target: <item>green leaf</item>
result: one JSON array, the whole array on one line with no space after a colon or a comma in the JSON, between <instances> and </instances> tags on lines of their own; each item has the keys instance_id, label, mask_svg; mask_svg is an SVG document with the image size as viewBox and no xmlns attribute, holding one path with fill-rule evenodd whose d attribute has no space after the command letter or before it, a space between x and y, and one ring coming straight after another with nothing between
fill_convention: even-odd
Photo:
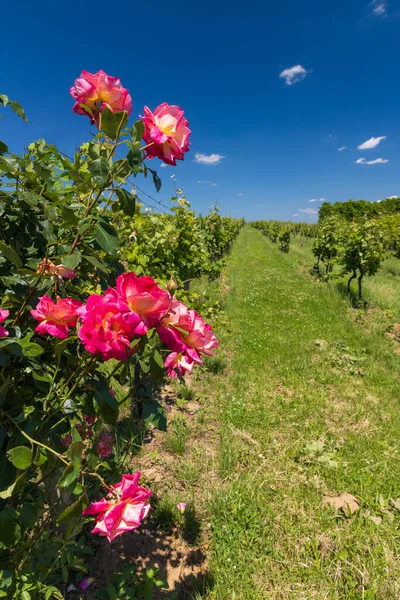
<instances>
[{"instance_id":1,"label":"green leaf","mask_svg":"<svg viewBox=\"0 0 400 600\"><path fill-rule=\"evenodd\" d=\"M66 583L67 583L69 575L68 572L68 570L64 565L61 570L62 578L63 582Z\"/></svg>"},{"instance_id":2,"label":"green leaf","mask_svg":"<svg viewBox=\"0 0 400 600\"><path fill-rule=\"evenodd\" d=\"M153 182L155 186L157 192L159 192L162 186L162 181L158 175L157 172L151 169L149 169L152 174Z\"/></svg>"},{"instance_id":3,"label":"green leaf","mask_svg":"<svg viewBox=\"0 0 400 600\"><path fill-rule=\"evenodd\" d=\"M22 349L22 354L27 358L35 358L41 355L44 351L44 350L39 344L30 342L25 339L24 339L20 341L19 340L19 344Z\"/></svg>"},{"instance_id":4,"label":"green leaf","mask_svg":"<svg viewBox=\"0 0 400 600\"><path fill-rule=\"evenodd\" d=\"M15 514L14 510L8 507L0 512L0 547L5 547L7 548L18 543L21 537L21 533L20 526L14 522Z\"/></svg>"},{"instance_id":5,"label":"green leaf","mask_svg":"<svg viewBox=\"0 0 400 600\"><path fill-rule=\"evenodd\" d=\"M68 521L74 518L81 516L84 509L85 509L89 502L86 492L84 492L76 501L65 509L57 519L57 523L59 524L64 521Z\"/></svg>"},{"instance_id":6,"label":"green leaf","mask_svg":"<svg viewBox=\"0 0 400 600\"><path fill-rule=\"evenodd\" d=\"M88 261L91 265L98 269L102 272L108 275L108 271L105 265L99 261L96 257L92 256L83 256L84 259Z\"/></svg>"},{"instance_id":7,"label":"green leaf","mask_svg":"<svg viewBox=\"0 0 400 600\"><path fill-rule=\"evenodd\" d=\"M75 251L73 254L69 255L65 255L60 258L61 264L70 269L74 269L78 266L82 259L82 257L79 251Z\"/></svg>"},{"instance_id":8,"label":"green leaf","mask_svg":"<svg viewBox=\"0 0 400 600\"><path fill-rule=\"evenodd\" d=\"M7 259L15 265L18 269L22 268L23 265L21 260L16 251L9 246L5 244L6 243L0 241L0 251L6 259Z\"/></svg>"},{"instance_id":9,"label":"green leaf","mask_svg":"<svg viewBox=\"0 0 400 600\"><path fill-rule=\"evenodd\" d=\"M37 194L33 192L27 191L29 192L22 192L20 195L21 199L25 202L30 206L32 207L36 207L40 200L40 196Z\"/></svg>"},{"instance_id":10,"label":"green leaf","mask_svg":"<svg viewBox=\"0 0 400 600\"><path fill-rule=\"evenodd\" d=\"M76 480L79 475L81 468L81 464L80 460L76 457L74 457L73 461L69 464L65 468L63 473L57 484L57 487L66 488L70 485Z\"/></svg>"},{"instance_id":11,"label":"green leaf","mask_svg":"<svg viewBox=\"0 0 400 600\"><path fill-rule=\"evenodd\" d=\"M144 132L144 124L142 120L138 120L133 124L132 131L132 138L133 142L137 142L141 140L143 138Z\"/></svg>"},{"instance_id":12,"label":"green leaf","mask_svg":"<svg viewBox=\"0 0 400 600\"><path fill-rule=\"evenodd\" d=\"M115 161L113 170L115 175L122 178L126 178L131 172L131 168L126 158Z\"/></svg>"},{"instance_id":13,"label":"green leaf","mask_svg":"<svg viewBox=\"0 0 400 600\"><path fill-rule=\"evenodd\" d=\"M13 495L19 494L23 489L25 485L26 481L26 473L22 473L17 477L16 481L5 490L3 490L0 494L0 498L2 499L6 499L12 496Z\"/></svg>"},{"instance_id":14,"label":"green leaf","mask_svg":"<svg viewBox=\"0 0 400 600\"><path fill-rule=\"evenodd\" d=\"M30 448L24 446L20 446L12 449L7 452L8 458L13 465L18 469L22 470L26 469L31 465L32 461L32 452Z\"/></svg>"},{"instance_id":15,"label":"green leaf","mask_svg":"<svg viewBox=\"0 0 400 600\"><path fill-rule=\"evenodd\" d=\"M158 572L158 571L155 567L151 567L146 570L146 574L149 579L154 579L156 576Z\"/></svg>"},{"instance_id":16,"label":"green leaf","mask_svg":"<svg viewBox=\"0 0 400 600\"><path fill-rule=\"evenodd\" d=\"M110 600L117 600L118 597L116 589L111 583L107 583L106 585L106 589L109 596Z\"/></svg>"},{"instance_id":17,"label":"green leaf","mask_svg":"<svg viewBox=\"0 0 400 600\"><path fill-rule=\"evenodd\" d=\"M131 193L124 189L120 188L116 190L116 191L120 204L120 206L125 215L133 217L135 213L136 203L136 198Z\"/></svg>"},{"instance_id":18,"label":"green leaf","mask_svg":"<svg viewBox=\"0 0 400 600\"><path fill-rule=\"evenodd\" d=\"M76 457L80 459L82 458L82 454L84 449L84 445L82 441L76 441L71 444L68 450L68 455L71 460L75 457Z\"/></svg>"},{"instance_id":19,"label":"green leaf","mask_svg":"<svg viewBox=\"0 0 400 600\"><path fill-rule=\"evenodd\" d=\"M104 221L101 221L96 224L94 229L95 233L95 237L97 242L102 249L109 254L114 257L116 256L118 247L118 238L116 233L110 225Z\"/></svg>"},{"instance_id":20,"label":"green leaf","mask_svg":"<svg viewBox=\"0 0 400 600\"><path fill-rule=\"evenodd\" d=\"M150 372L151 376L154 381L161 382L165 375L165 369L163 360L159 352L155 350L153 355L150 356L149 364L150 368Z\"/></svg>"},{"instance_id":21,"label":"green leaf","mask_svg":"<svg viewBox=\"0 0 400 600\"><path fill-rule=\"evenodd\" d=\"M128 163L132 170L135 176L138 172L139 172L142 165L143 159L141 150L137 146L133 146L129 151L127 155L127 159Z\"/></svg>"},{"instance_id":22,"label":"green leaf","mask_svg":"<svg viewBox=\"0 0 400 600\"><path fill-rule=\"evenodd\" d=\"M72 340L76 339L76 336L71 336L71 337L61 340L58 341L54 343L54 351L56 356L61 356L68 346L68 345Z\"/></svg>"},{"instance_id":23,"label":"green leaf","mask_svg":"<svg viewBox=\"0 0 400 600\"><path fill-rule=\"evenodd\" d=\"M106 107L102 112L101 119L101 128L108 138L115 140L117 136L121 131L126 124L128 119L128 115L126 111L113 112Z\"/></svg>"},{"instance_id":24,"label":"green leaf","mask_svg":"<svg viewBox=\"0 0 400 600\"><path fill-rule=\"evenodd\" d=\"M91 174L95 182L100 188L104 188L106 186L109 179L109 165L107 160L104 156L94 160L90 163L89 168Z\"/></svg>"},{"instance_id":25,"label":"green leaf","mask_svg":"<svg viewBox=\"0 0 400 600\"><path fill-rule=\"evenodd\" d=\"M143 407L143 418L147 426L153 425L153 426L161 431L167 431L167 425L166 414L162 406L155 400L145 400Z\"/></svg>"},{"instance_id":26,"label":"green leaf","mask_svg":"<svg viewBox=\"0 0 400 600\"><path fill-rule=\"evenodd\" d=\"M62 206L62 215L64 220L68 223L72 225L75 225L79 223L79 218L74 212L72 209L66 206Z\"/></svg>"},{"instance_id":27,"label":"green leaf","mask_svg":"<svg viewBox=\"0 0 400 600\"><path fill-rule=\"evenodd\" d=\"M73 427L71 431L72 437L73 442L82 442L82 438L77 428L75 427Z\"/></svg>"},{"instance_id":28,"label":"green leaf","mask_svg":"<svg viewBox=\"0 0 400 600\"><path fill-rule=\"evenodd\" d=\"M111 424L115 425L117 420L118 414L118 404L117 400L113 397L109 391L105 389L100 389L95 391L94 398L94 403L96 410L101 416L107 424Z\"/></svg>"},{"instance_id":29,"label":"green leaf","mask_svg":"<svg viewBox=\"0 0 400 600\"><path fill-rule=\"evenodd\" d=\"M47 452L44 448L38 447L37 446L35 454L33 458L33 462L36 466L40 466L45 463L48 459Z\"/></svg>"},{"instance_id":30,"label":"green leaf","mask_svg":"<svg viewBox=\"0 0 400 600\"><path fill-rule=\"evenodd\" d=\"M38 515L38 511L35 505L28 503L24 503L20 511L20 518L22 526L26 529L32 528L36 522Z\"/></svg>"},{"instance_id":31,"label":"green leaf","mask_svg":"<svg viewBox=\"0 0 400 600\"><path fill-rule=\"evenodd\" d=\"M57 241L57 236L54 232L54 230L52 224L47 220L40 222L42 236L43 235L47 241L52 243L53 242Z\"/></svg>"},{"instance_id":32,"label":"green leaf","mask_svg":"<svg viewBox=\"0 0 400 600\"><path fill-rule=\"evenodd\" d=\"M0 155L5 154L7 151L8 153L8 148L6 144L4 142L0 141Z\"/></svg>"},{"instance_id":33,"label":"green leaf","mask_svg":"<svg viewBox=\"0 0 400 600\"><path fill-rule=\"evenodd\" d=\"M9 104L12 109L18 116L24 120L24 122L28 122L28 120L23 108L22 107L17 101L9 101Z\"/></svg>"}]
</instances>

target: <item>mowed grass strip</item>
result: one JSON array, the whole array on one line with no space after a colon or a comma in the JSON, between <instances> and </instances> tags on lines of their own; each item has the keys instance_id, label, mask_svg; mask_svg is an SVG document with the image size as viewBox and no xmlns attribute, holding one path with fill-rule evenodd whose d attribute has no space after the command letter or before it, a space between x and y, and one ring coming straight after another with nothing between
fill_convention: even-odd
<instances>
[{"instance_id":1,"label":"mowed grass strip","mask_svg":"<svg viewBox=\"0 0 400 600\"><path fill-rule=\"evenodd\" d=\"M209 512L213 533L210 556L214 582L208 597L218 600L299 599L367 599L398 600L400 596L400 476L399 453L400 414L400 358L380 330L367 330L355 322L345 301L335 287L316 282L302 274L293 254L284 254L257 231L246 226L235 243L228 264L228 278L231 291L226 308L228 325L220 334L222 345L229 355L229 366L223 375L209 375L205 383L213 397L220 425L220 440L217 463L220 484L211 490ZM348 505L338 509L326 506L326 499L346 492L354 497L353 514Z\"/></svg>"}]
</instances>

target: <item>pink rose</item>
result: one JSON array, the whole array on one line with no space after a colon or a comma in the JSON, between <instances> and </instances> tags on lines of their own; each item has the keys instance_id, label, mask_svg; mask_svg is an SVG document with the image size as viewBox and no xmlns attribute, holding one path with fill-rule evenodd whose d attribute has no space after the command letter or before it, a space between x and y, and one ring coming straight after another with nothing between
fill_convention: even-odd
<instances>
[{"instance_id":1,"label":"pink rose","mask_svg":"<svg viewBox=\"0 0 400 600\"><path fill-rule=\"evenodd\" d=\"M212 350L218 346L218 342L210 325L204 322L202 318L196 311L188 309L185 304L174 299L170 310L167 316L163 319L158 328L159 338L174 352L166 358L165 366L168 368L170 375L173 369L177 368L183 376L184 371L192 372L193 367L193 363L202 364L200 357L202 355L213 355Z\"/></svg>"},{"instance_id":2,"label":"pink rose","mask_svg":"<svg viewBox=\"0 0 400 600\"><path fill-rule=\"evenodd\" d=\"M0 323L4 322L7 319L9 315L9 311L4 309L0 309ZM6 337L10 334L9 333L4 327L0 326L0 338Z\"/></svg>"},{"instance_id":3,"label":"pink rose","mask_svg":"<svg viewBox=\"0 0 400 600\"><path fill-rule=\"evenodd\" d=\"M100 459L109 458L112 453L112 448L111 444L113 443L113 437L109 434L104 432L101 433L97 442L96 441L96 446L98 453Z\"/></svg>"},{"instance_id":4,"label":"pink rose","mask_svg":"<svg viewBox=\"0 0 400 600\"><path fill-rule=\"evenodd\" d=\"M181 376L184 376L186 372L192 373L195 363L202 364L200 359L195 360L190 356L183 352L179 353L175 352L171 352L167 357L164 364L167 369L168 374L173 380L177 375L176 370L178 370Z\"/></svg>"},{"instance_id":5,"label":"pink rose","mask_svg":"<svg viewBox=\"0 0 400 600\"><path fill-rule=\"evenodd\" d=\"M184 116L183 110L177 106L167 104L163 103L156 108L153 114L147 106L144 107L145 116L141 117L145 127L143 138L148 146L145 151L147 159L159 158L164 162L171 165L176 165L176 160L183 160L185 154L190 148L189 138L191 131L188 127L188 122Z\"/></svg>"},{"instance_id":6,"label":"pink rose","mask_svg":"<svg viewBox=\"0 0 400 600\"><path fill-rule=\"evenodd\" d=\"M96 419L96 417L92 416L90 416L83 414L83 418L86 423L90 426L93 425Z\"/></svg>"},{"instance_id":7,"label":"pink rose","mask_svg":"<svg viewBox=\"0 0 400 600\"><path fill-rule=\"evenodd\" d=\"M122 481L114 486L112 492L105 498L97 502L92 503L84 510L83 515L98 515L95 528L91 532L107 537L110 542L127 531L132 530L140 526L142 520L149 514L151 507L148 501L151 495L150 491L137 485L140 477L140 472L136 472L134 475L126 474L122 476Z\"/></svg>"},{"instance_id":8,"label":"pink rose","mask_svg":"<svg viewBox=\"0 0 400 600\"><path fill-rule=\"evenodd\" d=\"M40 321L40 324L36 327L35 332L44 335L48 334L61 339L67 338L69 333L69 327L75 327L78 316L77 311L82 305L82 301L69 298L59 300L55 303L51 298L46 295L39 299L39 303L31 313L35 320Z\"/></svg>"},{"instance_id":9,"label":"pink rose","mask_svg":"<svg viewBox=\"0 0 400 600\"><path fill-rule=\"evenodd\" d=\"M132 318L131 314L139 315L142 322L141 327L136 326L136 333L140 335L145 335L149 328L157 324L160 319L168 312L170 306L171 298L168 292L161 289L151 277L147 276L138 277L135 273L131 272L122 274L117 278L116 287L119 300L118 305L121 311L125 313L125 317L129 322Z\"/></svg>"},{"instance_id":10,"label":"pink rose","mask_svg":"<svg viewBox=\"0 0 400 600\"><path fill-rule=\"evenodd\" d=\"M186 509L186 503L182 502L181 502L177 504L177 508L180 513L183 515Z\"/></svg>"},{"instance_id":11,"label":"pink rose","mask_svg":"<svg viewBox=\"0 0 400 600\"><path fill-rule=\"evenodd\" d=\"M63 446L68 447L72 444L72 435L73 434L69 433L64 436L62 436L61 435L60 440Z\"/></svg>"},{"instance_id":12,"label":"pink rose","mask_svg":"<svg viewBox=\"0 0 400 600\"><path fill-rule=\"evenodd\" d=\"M136 314L131 314L129 319L124 318L118 305L118 297L114 290L109 289L104 296L94 294L89 297L86 304L79 312L80 319L82 320L82 325L79 330L78 335L87 351L93 354L101 354L103 360L108 360L112 358L119 360L127 360L128 354L130 347L130 342L135 335L137 328L141 331L142 325L142 321L140 316Z\"/></svg>"},{"instance_id":13,"label":"pink rose","mask_svg":"<svg viewBox=\"0 0 400 600\"><path fill-rule=\"evenodd\" d=\"M50 274L58 276L64 279L74 279L75 277L75 271L64 266L65 265L59 264L61 265L55 266L50 268Z\"/></svg>"},{"instance_id":14,"label":"pink rose","mask_svg":"<svg viewBox=\"0 0 400 600\"><path fill-rule=\"evenodd\" d=\"M87 577L83 579L82 580L77 586L79 590L85 591L91 586L94 580L94 578L91 578Z\"/></svg>"},{"instance_id":15,"label":"pink rose","mask_svg":"<svg viewBox=\"0 0 400 600\"><path fill-rule=\"evenodd\" d=\"M75 272L73 269L69 269L62 264L57 266L49 259L43 259L38 265L36 273L39 274L44 274L56 276L66 279L73 279L75 276Z\"/></svg>"},{"instance_id":16,"label":"pink rose","mask_svg":"<svg viewBox=\"0 0 400 600\"><path fill-rule=\"evenodd\" d=\"M94 123L99 124L99 118L100 114L106 107L113 112L118 112L125 111L130 115L132 111L132 100L127 89L123 88L119 78L107 75L104 71L99 70L95 75L83 70L79 78L75 80L74 84L70 90L70 94L76 101L72 110L77 114L89 116L92 124ZM91 109L93 116L92 116L82 108L82 104Z\"/></svg>"}]
</instances>

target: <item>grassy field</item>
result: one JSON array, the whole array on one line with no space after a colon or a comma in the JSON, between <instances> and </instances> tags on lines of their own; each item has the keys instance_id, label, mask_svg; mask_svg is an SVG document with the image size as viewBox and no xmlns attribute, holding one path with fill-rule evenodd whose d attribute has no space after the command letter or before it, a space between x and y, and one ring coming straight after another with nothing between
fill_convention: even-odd
<instances>
[{"instance_id":1,"label":"grassy field","mask_svg":"<svg viewBox=\"0 0 400 600\"><path fill-rule=\"evenodd\" d=\"M246 226L236 242L228 262L227 281L230 291L226 308L227 324L219 333L223 350L211 374L202 379L202 394L206 404L206 417L202 417L203 432L211 422L217 447L212 461L202 463L202 483L206 514L212 533L209 555L212 584L204 597L217 600L300 599L361 599L398 600L400 596L400 475L399 452L400 414L400 357L395 353L394 343L383 335L387 324L354 310L335 284L327 285L311 279L305 265L310 263L310 248L294 244L289 254L284 254L257 231ZM365 287L368 296L393 315L400 314L397 274L399 262L391 263Z\"/></svg>"},{"instance_id":2,"label":"grassy field","mask_svg":"<svg viewBox=\"0 0 400 600\"><path fill-rule=\"evenodd\" d=\"M363 284L364 290L364 297L370 302L377 305L383 309L391 311L393 318L397 317L400 321L400 260L392 256L385 260L376 276L365 279ZM297 262L307 269L313 265L315 261L312 252L312 248L313 240L300 240L296 238L291 241L290 251L291 259ZM347 282L347 278L344 276L342 282L344 286ZM353 283L355 292L357 283Z\"/></svg>"}]
</instances>

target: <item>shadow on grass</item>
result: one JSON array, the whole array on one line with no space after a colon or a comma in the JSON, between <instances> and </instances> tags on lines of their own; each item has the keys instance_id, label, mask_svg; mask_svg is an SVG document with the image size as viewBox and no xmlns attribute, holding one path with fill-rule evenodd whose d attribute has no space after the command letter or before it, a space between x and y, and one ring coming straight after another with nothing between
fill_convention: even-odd
<instances>
[{"instance_id":1,"label":"shadow on grass","mask_svg":"<svg viewBox=\"0 0 400 600\"><path fill-rule=\"evenodd\" d=\"M358 293L354 292L353 289L348 290L347 284L341 280L336 283L336 288L339 292L342 297L348 300L350 305L354 308L360 308L358 309L368 308L370 303L368 299L358 299Z\"/></svg>"}]
</instances>

